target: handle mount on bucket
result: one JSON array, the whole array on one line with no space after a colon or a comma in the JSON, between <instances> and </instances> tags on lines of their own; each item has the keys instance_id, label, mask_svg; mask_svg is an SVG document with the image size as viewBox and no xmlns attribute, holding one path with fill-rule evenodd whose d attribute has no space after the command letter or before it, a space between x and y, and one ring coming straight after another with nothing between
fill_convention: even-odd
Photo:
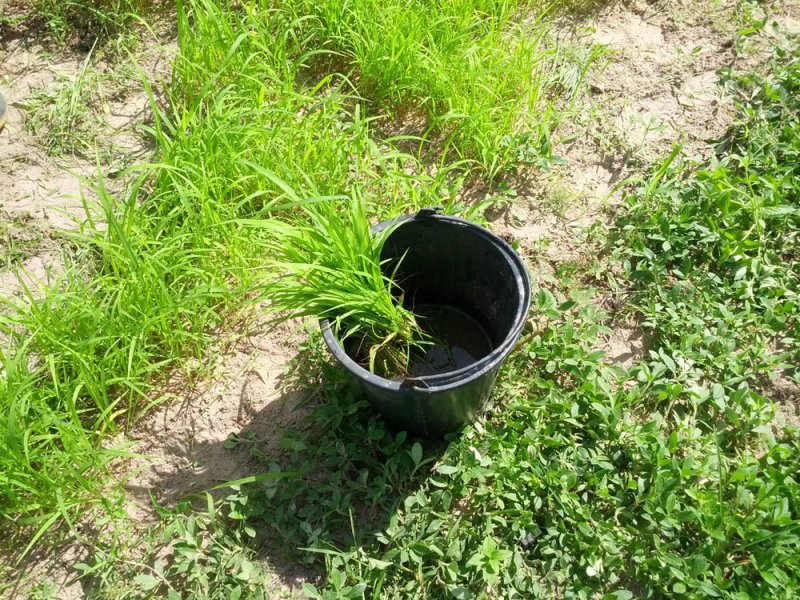
<instances>
[{"instance_id":1,"label":"handle mount on bucket","mask_svg":"<svg viewBox=\"0 0 800 600\"><path fill-rule=\"evenodd\" d=\"M418 218L435 216L443 213L445 207L438 205L436 206L428 207L420 209L416 215Z\"/></svg>"}]
</instances>

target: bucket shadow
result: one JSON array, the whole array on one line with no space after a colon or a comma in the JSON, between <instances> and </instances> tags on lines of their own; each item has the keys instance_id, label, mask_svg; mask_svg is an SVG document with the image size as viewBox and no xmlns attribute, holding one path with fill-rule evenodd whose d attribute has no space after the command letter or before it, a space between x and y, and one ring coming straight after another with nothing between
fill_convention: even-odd
<instances>
[{"instance_id":1,"label":"bucket shadow","mask_svg":"<svg viewBox=\"0 0 800 600\"><path fill-rule=\"evenodd\" d=\"M257 442L247 442L251 453L267 470L295 473L286 479L266 480L247 485L228 497L229 506L244 516L244 520L258 531L254 544L286 586L292 587L324 577L324 555L313 551L335 549L346 551L372 543L380 532L384 531L402 503L428 476L431 466L448 445L443 441L416 440L388 425L369 405L361 390L340 367L305 356L297 363L304 377L318 372L321 383L316 389L311 406L305 405L308 414L303 423L286 431L277 448L269 452ZM260 415L238 435L244 440L253 439L251 433L261 427Z\"/></svg>"},{"instance_id":2,"label":"bucket shadow","mask_svg":"<svg viewBox=\"0 0 800 600\"><path fill-rule=\"evenodd\" d=\"M373 543L379 533L385 530L401 505L428 477L431 467L446 449L448 441L415 439L389 425L371 408L359 386L351 380L349 374L331 361L318 338L299 353L282 376L282 395L257 413L225 442L197 444L192 452L212 463L209 457L227 455L227 462L239 462L237 473L207 469L191 485L200 510L205 502L205 491L217 487L211 493L224 504L223 513L233 513L257 535L249 542L273 573L288 588L299 588L303 582L317 583L325 577L325 556L314 550L349 550ZM182 498L171 490L187 490L183 482L175 482L175 473L163 475L160 499L168 507ZM225 485L225 481L252 476L256 481L234 486ZM279 479L258 478L268 473L286 473Z\"/></svg>"}]
</instances>

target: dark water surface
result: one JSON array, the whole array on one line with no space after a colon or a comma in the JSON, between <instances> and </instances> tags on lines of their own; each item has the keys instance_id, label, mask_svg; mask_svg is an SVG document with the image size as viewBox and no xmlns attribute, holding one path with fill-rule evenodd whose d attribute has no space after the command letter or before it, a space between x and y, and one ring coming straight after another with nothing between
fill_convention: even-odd
<instances>
[{"instance_id":1,"label":"dark water surface","mask_svg":"<svg viewBox=\"0 0 800 600\"><path fill-rule=\"evenodd\" d=\"M476 320L466 313L450 306L438 304L421 304L414 307L414 313L420 317L419 322L422 327L432 338L432 344L426 347L425 355L412 359L409 372L412 377L417 377L444 373L466 367L489 354L493 349L490 337L483 327Z\"/></svg>"}]
</instances>

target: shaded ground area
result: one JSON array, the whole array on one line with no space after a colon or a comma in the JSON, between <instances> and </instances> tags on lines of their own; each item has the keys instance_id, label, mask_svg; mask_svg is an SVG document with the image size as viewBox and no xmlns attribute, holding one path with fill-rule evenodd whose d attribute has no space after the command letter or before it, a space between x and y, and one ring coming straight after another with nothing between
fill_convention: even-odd
<instances>
[{"instance_id":1,"label":"shaded ground area","mask_svg":"<svg viewBox=\"0 0 800 600\"><path fill-rule=\"evenodd\" d=\"M132 497L131 513L138 519L154 518L152 499L170 505L184 497L260 471L263 467L263 458L279 454L279 443L287 428L300 427L308 413L307 405L313 400L313 391L298 387L292 380L291 370L306 368L298 345L308 334L308 326L300 323L273 325L265 323L253 325L248 336L219 353L208 377L193 383L177 374L164 390L163 403L136 425L126 439L136 444L136 451L148 457L125 466L126 471L135 473L124 484ZM258 456L251 456L250 449L258 449Z\"/></svg>"}]
</instances>

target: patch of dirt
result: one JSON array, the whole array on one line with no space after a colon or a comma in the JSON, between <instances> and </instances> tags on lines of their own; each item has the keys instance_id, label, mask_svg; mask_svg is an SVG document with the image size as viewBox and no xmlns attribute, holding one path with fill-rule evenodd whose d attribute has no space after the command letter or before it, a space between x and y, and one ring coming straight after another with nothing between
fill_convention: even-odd
<instances>
[{"instance_id":1,"label":"patch of dirt","mask_svg":"<svg viewBox=\"0 0 800 600\"><path fill-rule=\"evenodd\" d=\"M20 265L12 269L6 269L0 270L0 293L7 297L15 296L20 297L28 291L35 296L40 295L41 291L54 282L61 270L57 266L61 264L61 254L51 250L47 250L24 260Z\"/></svg>"},{"instance_id":2,"label":"patch of dirt","mask_svg":"<svg viewBox=\"0 0 800 600\"><path fill-rule=\"evenodd\" d=\"M26 130L26 105L37 91L55 92L63 83L64 78L73 79L78 76L86 60L85 54L67 52L62 56L53 59L43 47L28 42L23 35L15 35L7 23L0 30L0 91L8 102L7 122L0 132L0 214L4 219L33 222L39 228L55 230L73 230L86 217L81 198L82 194L91 202L94 198L92 191L83 181L95 178L98 166L94 157L48 155L35 137ZM93 107L97 112L98 136L110 150L101 154L100 167L106 175L106 186L113 195L124 187L124 180L107 177L118 169L145 158L152 150L137 129L138 125L149 120L151 112L147 94L141 81L127 77L109 78L105 105ZM171 57L177 49L174 40L156 44L150 40L143 42L136 60L152 83L164 79L169 72ZM20 265L27 280L42 279L43 274L63 271L59 253L48 246L41 253ZM0 268L0 294L8 296L19 294L20 286L14 273ZM90 67L101 73L111 73L120 66L102 60Z\"/></svg>"},{"instance_id":3,"label":"patch of dirt","mask_svg":"<svg viewBox=\"0 0 800 600\"><path fill-rule=\"evenodd\" d=\"M647 156L663 154L672 144L684 138L686 153L705 152L707 140L721 136L730 123L733 114L717 85L717 72L721 67L733 65L736 59L731 42L708 27L680 28L670 19L647 22L640 16L627 14L618 18L627 36L618 44L613 34L617 16L613 14L599 23L595 40L600 43L608 43L615 55L598 88L602 90L599 100L608 108L606 116L631 153L642 152Z\"/></svg>"},{"instance_id":4,"label":"patch of dirt","mask_svg":"<svg viewBox=\"0 0 800 600\"><path fill-rule=\"evenodd\" d=\"M548 231L554 246L561 249L554 258L575 259L581 254L581 244L565 243L575 239L572 230L585 216L599 217L606 202L616 202L621 194L614 193L614 186L656 158L667 154L674 143L682 142L684 155L709 157L711 150L706 142L719 138L730 125L734 114L730 103L718 85L718 70L724 67L744 68L766 60L767 43L744 56L738 54L733 32L722 32L715 24L733 18L734 4L723 5L716 14L708 13L708 7L684 1L655 5L641 2L627 5L615 3L597 12L590 26L568 25L577 31L571 35L609 47L610 56L606 68L594 70L589 79L590 95L579 111L578 122L565 123L560 134L571 141L556 148L556 153L566 159L567 163L554 169L550 177L531 173L511 184L515 194L513 213L494 223L499 231L519 240L523 247L541 241L543 231ZM552 195L553 180L572 194L572 204L556 229L541 213L550 211L547 197ZM794 22L792 5L786 2L773 12L773 19L787 32Z\"/></svg>"},{"instance_id":5,"label":"patch of dirt","mask_svg":"<svg viewBox=\"0 0 800 600\"><path fill-rule=\"evenodd\" d=\"M303 404L309 395L309 391L286 389L285 375L291 360L297 356L299 343L307 333L297 324L262 325L217 358L213 374L193 386L178 374L168 384L163 394L165 401L154 409L127 434L125 441L134 443L134 451L145 456L126 465L127 479L125 486L132 498L130 511L137 520L155 519L151 496L169 505L187 496L226 482L264 471L270 455L278 452L278 444L286 428L301 423L308 413ZM239 441L234 447L225 447L230 433Z\"/></svg>"},{"instance_id":6,"label":"patch of dirt","mask_svg":"<svg viewBox=\"0 0 800 600\"><path fill-rule=\"evenodd\" d=\"M633 366L645 353L645 341L644 334L640 327L633 324L624 323L617 326L607 338L602 349L605 353L605 357L607 361L621 366L627 369Z\"/></svg>"},{"instance_id":7,"label":"patch of dirt","mask_svg":"<svg viewBox=\"0 0 800 600\"><path fill-rule=\"evenodd\" d=\"M9 572L7 580L15 582L6 590L9 599L26 598L56 598L60 600L77 600L86 598L84 587L77 578L77 572L70 566L85 561L90 557L88 551L78 543L70 543L54 549L40 547L27 556L20 566L9 564L4 566ZM0 574L2 574L3 561L0 559Z\"/></svg>"},{"instance_id":8,"label":"patch of dirt","mask_svg":"<svg viewBox=\"0 0 800 600\"><path fill-rule=\"evenodd\" d=\"M674 143L683 143L683 155L709 158L712 151L708 141L720 138L733 121L734 109L718 85L718 70L724 67L745 70L766 61L773 34L765 34L740 52L737 28L733 25L736 2L723 2L716 13L707 4L681 0L667 3L641 2L613 3L597 11L590 22L564 23L565 34L609 47L608 65L589 73L589 93L574 123L564 123L558 134L569 141L556 147L555 153L566 159L566 164L555 167L550 174L528 173L508 183L515 196L510 205L487 215L493 229L505 239L516 242L529 263L535 282L554 282L559 270L569 270L571 264L592 267L599 271L616 268L599 260L601 247L592 232L610 226L622 196L620 187L629 176L642 173L648 164L668 154ZM609 339L609 355L634 358L641 349L624 326ZM797 8L792 2L774 3L771 18L783 34L795 27Z\"/></svg>"},{"instance_id":9,"label":"patch of dirt","mask_svg":"<svg viewBox=\"0 0 800 600\"><path fill-rule=\"evenodd\" d=\"M118 477L124 481L129 500L126 508L133 522L152 523L157 519L152 500L171 508L179 500L244 477L269 472L269 464L277 462L282 452L280 443L287 430L301 428L310 412L309 404L314 396L314 389L297 389L290 376L290 365L298 359L299 346L315 323L290 322L277 325L262 324L217 357L212 375L193 385L177 374L164 390L165 402L155 408L120 441L134 444L131 450L143 456L118 465ZM313 577L298 565L276 564L273 557L283 555L278 551L261 555L268 566L273 588L283 595L292 594ZM216 495L229 493L230 489L221 489Z\"/></svg>"},{"instance_id":10,"label":"patch of dirt","mask_svg":"<svg viewBox=\"0 0 800 600\"><path fill-rule=\"evenodd\" d=\"M90 177L97 168L92 163L70 157L57 159L46 155L39 147L36 140L26 132L24 105L35 89L56 89L61 77L75 77L80 70L84 57L77 56L55 63L47 61L43 48L28 48L19 40L14 40L3 47L1 56L3 77L0 87L8 102L8 118L4 129L0 134L0 188L3 192L0 202L0 208L12 216L29 215L55 228L74 228L74 219L79 219L84 214L80 202L81 185L79 177Z\"/></svg>"},{"instance_id":11,"label":"patch of dirt","mask_svg":"<svg viewBox=\"0 0 800 600\"><path fill-rule=\"evenodd\" d=\"M773 425L779 431L788 427L792 427L796 428L800 427L800 384L785 375L781 375L775 381L770 384L764 392L766 396L773 400L775 404L776 413Z\"/></svg>"}]
</instances>

